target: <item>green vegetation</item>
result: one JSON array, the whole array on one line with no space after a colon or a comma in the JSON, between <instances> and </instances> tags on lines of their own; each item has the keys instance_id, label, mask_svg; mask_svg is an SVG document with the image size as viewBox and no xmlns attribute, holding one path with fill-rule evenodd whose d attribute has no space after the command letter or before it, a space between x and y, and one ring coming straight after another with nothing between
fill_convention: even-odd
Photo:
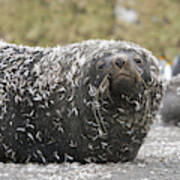
<instances>
[{"instance_id":1,"label":"green vegetation","mask_svg":"<svg viewBox=\"0 0 180 180\"><path fill-rule=\"evenodd\" d=\"M152 1L145 0L123 1L122 5L127 8L131 8L137 11L139 15L139 23L135 24L131 24L115 19L114 10L115 0L46 0L0 0L0 38L12 43L33 45L46 46L54 46L58 44L62 45L89 39L112 39L133 41L150 50L157 56L161 55L161 53L165 53L170 60L178 53L180 53L180 10L180 1L176 0L150 0Z\"/></svg>"},{"instance_id":2,"label":"green vegetation","mask_svg":"<svg viewBox=\"0 0 180 180\"><path fill-rule=\"evenodd\" d=\"M165 53L168 59L172 60L180 51L180 10L179 12L180 6L180 1L176 0L135 0L136 3L132 4L125 1L124 6L128 8L132 8L136 10L139 14L139 24L126 24L123 22L117 22L119 28L116 29L115 37L120 37L121 39L134 41L152 51L156 56L160 56L163 53Z\"/></svg>"},{"instance_id":3,"label":"green vegetation","mask_svg":"<svg viewBox=\"0 0 180 180\"><path fill-rule=\"evenodd\" d=\"M112 28L114 23L113 18L113 3L109 1L101 0L97 1L97 0L84 1L74 0L1 0L0 3L1 10L0 11L0 37L3 38L9 42L12 42L33 45L49 46L53 46L59 44L66 44L92 38L108 38L112 33Z\"/></svg>"}]
</instances>

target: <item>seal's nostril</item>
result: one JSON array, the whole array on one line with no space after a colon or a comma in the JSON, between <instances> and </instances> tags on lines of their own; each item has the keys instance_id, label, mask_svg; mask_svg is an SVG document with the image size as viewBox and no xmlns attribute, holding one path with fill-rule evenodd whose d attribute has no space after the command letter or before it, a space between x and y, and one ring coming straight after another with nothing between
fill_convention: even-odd
<instances>
[{"instance_id":1,"label":"seal's nostril","mask_svg":"<svg viewBox=\"0 0 180 180\"><path fill-rule=\"evenodd\" d=\"M117 58L119 59L116 59L115 64L116 65L120 68L122 68L125 63L125 60L121 58Z\"/></svg>"}]
</instances>

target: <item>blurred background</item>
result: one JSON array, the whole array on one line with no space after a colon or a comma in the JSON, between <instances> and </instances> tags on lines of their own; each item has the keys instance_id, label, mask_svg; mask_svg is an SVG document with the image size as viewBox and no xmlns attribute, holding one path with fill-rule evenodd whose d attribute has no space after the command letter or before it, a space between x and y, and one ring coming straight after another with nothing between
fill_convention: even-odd
<instances>
[{"instance_id":1,"label":"blurred background","mask_svg":"<svg viewBox=\"0 0 180 180\"><path fill-rule=\"evenodd\" d=\"M8 42L27 45L40 46L48 46L65 45L71 43L89 39L109 39L133 41L152 51L157 57L164 54L171 60L180 52L180 0L0 0L0 38Z\"/></svg>"}]
</instances>

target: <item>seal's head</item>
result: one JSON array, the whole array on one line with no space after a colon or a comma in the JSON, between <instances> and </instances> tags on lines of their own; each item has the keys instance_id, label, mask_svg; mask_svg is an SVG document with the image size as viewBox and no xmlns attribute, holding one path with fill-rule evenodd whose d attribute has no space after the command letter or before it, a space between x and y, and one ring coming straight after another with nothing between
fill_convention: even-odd
<instances>
[{"instance_id":1,"label":"seal's head","mask_svg":"<svg viewBox=\"0 0 180 180\"><path fill-rule=\"evenodd\" d=\"M150 68L149 63L146 59L146 58L132 50L122 50L114 54L110 54L106 55L97 61L96 64L95 68L97 73L97 83L96 83L102 90L104 86L104 89L109 88L109 91L112 98L116 100L119 99L122 95L130 97L130 98L136 96L137 94L142 92L146 89L147 83L151 81Z\"/></svg>"}]
</instances>

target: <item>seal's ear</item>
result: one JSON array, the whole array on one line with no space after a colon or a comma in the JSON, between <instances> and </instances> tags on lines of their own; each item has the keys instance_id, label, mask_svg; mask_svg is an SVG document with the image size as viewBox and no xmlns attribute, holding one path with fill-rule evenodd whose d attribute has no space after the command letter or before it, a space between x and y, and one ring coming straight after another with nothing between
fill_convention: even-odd
<instances>
[{"instance_id":1,"label":"seal's ear","mask_svg":"<svg viewBox=\"0 0 180 180\"><path fill-rule=\"evenodd\" d=\"M158 61L155 57L151 55L151 56L148 57L150 62L150 71L155 74L157 75L155 76L159 76L160 74L160 70L158 65Z\"/></svg>"},{"instance_id":2,"label":"seal's ear","mask_svg":"<svg viewBox=\"0 0 180 180\"><path fill-rule=\"evenodd\" d=\"M138 66L142 72L141 71L141 76L146 84L147 84L152 80L151 77L150 68L151 64L150 60L149 60L147 55L144 53L141 54L141 60L144 62L140 63L144 65Z\"/></svg>"},{"instance_id":3,"label":"seal's ear","mask_svg":"<svg viewBox=\"0 0 180 180\"><path fill-rule=\"evenodd\" d=\"M151 82L148 83L150 95L151 96L150 101L150 111L154 117L156 113L162 100L162 98L164 94L164 87L160 77L160 70L158 65L158 61L154 56L150 54L148 57L148 59L150 63L150 68L151 80L152 78Z\"/></svg>"},{"instance_id":4,"label":"seal's ear","mask_svg":"<svg viewBox=\"0 0 180 180\"><path fill-rule=\"evenodd\" d=\"M154 79L159 78L160 72L160 70L158 64L158 60L151 54L147 52L145 52L141 55L143 56L144 64L143 69L144 67L144 74L142 76L145 81L147 84L151 84L154 80Z\"/></svg>"}]
</instances>

